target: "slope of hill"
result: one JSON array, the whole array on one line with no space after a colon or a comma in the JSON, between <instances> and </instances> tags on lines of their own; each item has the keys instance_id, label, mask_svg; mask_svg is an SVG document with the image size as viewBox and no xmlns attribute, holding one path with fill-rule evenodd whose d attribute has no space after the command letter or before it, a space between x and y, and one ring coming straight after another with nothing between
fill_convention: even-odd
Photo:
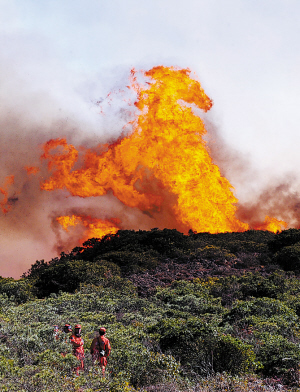
<instances>
[{"instance_id":1,"label":"slope of hill","mask_svg":"<svg viewBox=\"0 0 300 392\"><path fill-rule=\"evenodd\" d=\"M250 231L242 233L200 234L190 233L186 236L174 230L154 230L148 231L122 231L102 239L92 239L70 252L48 262L38 260L20 280L0 278L0 316L1 320L0 339L0 384L3 391L173 391L252 391L299 390L300 336L299 326L300 306L300 283L298 276L300 257L300 230L290 229L277 234L261 231ZM78 378L73 372L77 360L69 353L63 357L62 341L53 339L53 325L63 326L66 322L82 324L82 331L85 342L85 369ZM88 349L100 325L105 326L113 348L109 361L107 377L103 379L98 368L93 365Z\"/></svg>"}]
</instances>

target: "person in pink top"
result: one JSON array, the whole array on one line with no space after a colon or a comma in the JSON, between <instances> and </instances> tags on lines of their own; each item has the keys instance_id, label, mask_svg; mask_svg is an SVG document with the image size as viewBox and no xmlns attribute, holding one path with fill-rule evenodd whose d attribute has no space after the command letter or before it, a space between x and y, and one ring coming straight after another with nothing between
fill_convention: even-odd
<instances>
[{"instance_id":1,"label":"person in pink top","mask_svg":"<svg viewBox=\"0 0 300 392\"><path fill-rule=\"evenodd\" d=\"M81 326L80 324L76 324L74 328L74 334L71 335L70 340L71 345L72 343L73 349L73 354L80 362L80 366L76 367L76 372L77 376L79 374L79 370L83 370L84 368L84 360L85 356L84 351L84 341L81 336Z\"/></svg>"}]
</instances>

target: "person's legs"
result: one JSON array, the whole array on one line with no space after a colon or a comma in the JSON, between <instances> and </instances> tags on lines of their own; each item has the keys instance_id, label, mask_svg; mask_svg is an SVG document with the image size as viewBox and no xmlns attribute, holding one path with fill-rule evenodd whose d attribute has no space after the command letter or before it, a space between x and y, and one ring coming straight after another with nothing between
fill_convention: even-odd
<instances>
[{"instance_id":1,"label":"person's legs","mask_svg":"<svg viewBox=\"0 0 300 392\"><path fill-rule=\"evenodd\" d=\"M107 363L107 358L105 357L101 357L99 363L102 370L102 374L104 378L105 376L105 370Z\"/></svg>"},{"instance_id":2,"label":"person's legs","mask_svg":"<svg viewBox=\"0 0 300 392\"><path fill-rule=\"evenodd\" d=\"M78 359L80 360L81 364L80 369L83 370L84 370L84 354L80 353Z\"/></svg>"},{"instance_id":3,"label":"person's legs","mask_svg":"<svg viewBox=\"0 0 300 392\"><path fill-rule=\"evenodd\" d=\"M76 374L79 375L79 370L84 370L84 355L83 355L80 353L77 352L75 353L74 354L79 361L80 361L80 365L75 368Z\"/></svg>"}]
</instances>

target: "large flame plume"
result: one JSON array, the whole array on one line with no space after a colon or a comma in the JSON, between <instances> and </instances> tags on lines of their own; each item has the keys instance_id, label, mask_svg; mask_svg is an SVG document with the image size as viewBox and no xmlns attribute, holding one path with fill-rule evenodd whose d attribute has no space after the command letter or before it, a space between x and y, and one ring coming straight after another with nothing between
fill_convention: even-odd
<instances>
[{"instance_id":1,"label":"large flame plume","mask_svg":"<svg viewBox=\"0 0 300 392\"><path fill-rule=\"evenodd\" d=\"M205 139L206 130L201 114L210 110L212 102L190 70L159 66L145 72L132 71L128 91L136 97L134 105L128 107L132 115L121 136L107 130L107 137L104 141L105 133L101 130L102 136L95 140L95 133L83 132L82 118L73 117L65 124L61 118L50 120L46 116L43 128L39 128L36 117L30 122L27 115L29 110L17 112L14 117L10 108L1 116L2 147L0 181L0 222L2 230L8 237L0 236L0 246L8 250L4 256L8 259L13 250L10 244L16 241L28 249L27 240L31 249L36 246L41 254L55 243L55 253L66 251L92 237L99 237L125 229L175 228L185 234L189 231L214 233L255 229L277 231L291 226L299 227L298 209L299 197L291 192L288 184L265 192L249 205L240 205L234 194L234 188L221 172L216 163L218 157L211 152ZM22 262L21 272L33 261ZM103 112L97 103L93 109ZM30 136L24 138L24 128Z\"/></svg>"},{"instance_id":2,"label":"large flame plume","mask_svg":"<svg viewBox=\"0 0 300 392\"><path fill-rule=\"evenodd\" d=\"M186 69L180 70L159 66L145 73L146 77L150 79L146 87L138 86L133 70L131 88L138 90L138 99L136 105L140 112L135 122L131 134L119 139L112 144L85 151L82 166L74 169L80 153L64 139L51 140L45 144L43 158L47 159L51 177L42 184L42 189L47 191L66 188L73 196L87 197L100 196L112 191L113 195L127 206L138 209L154 217L164 209L169 209L169 215L173 215L173 226L182 231L211 232L246 231L250 226L236 218L237 200L233 193L233 188L227 179L221 175L219 168L213 163L203 137L206 132L202 119L194 113L193 106L206 112L212 107L212 101L205 93L198 81L190 77L190 71ZM99 220L92 226L85 217L72 215L72 218L66 217L57 218L65 229L80 223L86 227L85 237L101 236L101 227L104 235L110 232L115 232L121 226ZM257 228L276 231L286 223L267 216L265 222L260 224ZM120 222L122 227L126 227L126 222Z\"/></svg>"}]
</instances>

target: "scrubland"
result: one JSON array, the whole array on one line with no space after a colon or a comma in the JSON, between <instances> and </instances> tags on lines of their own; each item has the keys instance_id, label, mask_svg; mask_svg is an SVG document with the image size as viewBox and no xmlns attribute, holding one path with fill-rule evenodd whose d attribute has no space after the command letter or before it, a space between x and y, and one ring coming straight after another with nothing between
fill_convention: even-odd
<instances>
[{"instance_id":1,"label":"scrubland","mask_svg":"<svg viewBox=\"0 0 300 392\"><path fill-rule=\"evenodd\" d=\"M49 261L37 260L20 280L0 277L0 391L78 391L200 392L233 391L237 392L264 391L299 391L300 337L299 321L300 311L300 230L292 229L275 234L266 231L214 234L205 233L184 235L174 230L154 230L148 231L122 231L102 239L90 239L80 247ZM80 322L85 343L85 368L78 377L74 371L78 362L62 339L54 340L53 325L63 326L67 322L73 325ZM88 349L100 325L106 327L112 347L105 378L93 363Z\"/></svg>"}]
</instances>

